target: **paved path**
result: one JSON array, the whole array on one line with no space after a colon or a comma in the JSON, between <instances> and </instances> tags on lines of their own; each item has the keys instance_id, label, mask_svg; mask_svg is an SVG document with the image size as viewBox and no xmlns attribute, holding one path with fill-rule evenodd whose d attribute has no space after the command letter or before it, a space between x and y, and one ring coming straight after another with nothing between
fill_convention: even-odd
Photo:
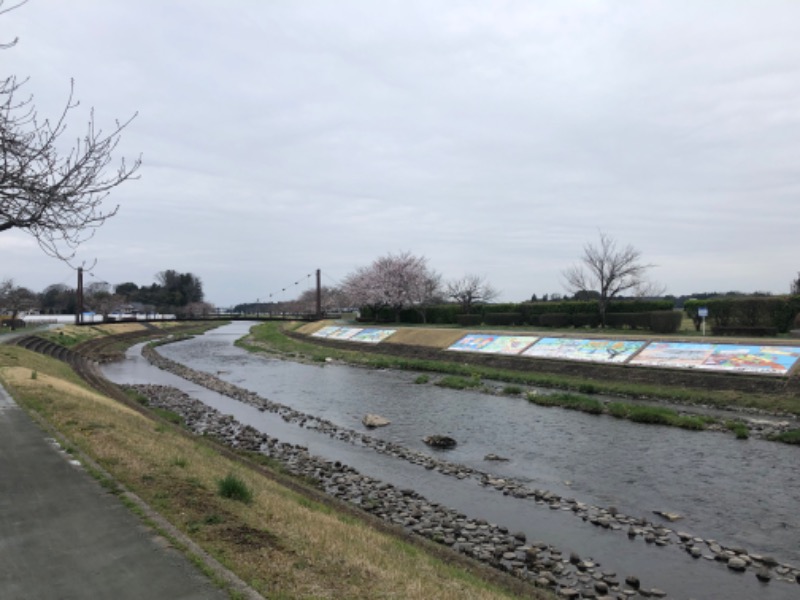
<instances>
[{"instance_id":1,"label":"paved path","mask_svg":"<svg viewBox=\"0 0 800 600\"><path fill-rule=\"evenodd\" d=\"M229 595L215 586L179 552L171 548L78 465L27 416L0 385L0 598L4 600L59 600L108 599L121 600L226 599Z\"/></svg>"}]
</instances>

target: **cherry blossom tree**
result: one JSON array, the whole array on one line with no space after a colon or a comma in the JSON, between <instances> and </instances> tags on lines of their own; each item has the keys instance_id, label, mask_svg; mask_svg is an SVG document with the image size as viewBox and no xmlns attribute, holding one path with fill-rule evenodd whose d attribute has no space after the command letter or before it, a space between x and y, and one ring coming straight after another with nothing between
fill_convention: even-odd
<instances>
[{"instance_id":1,"label":"cherry blossom tree","mask_svg":"<svg viewBox=\"0 0 800 600\"><path fill-rule=\"evenodd\" d=\"M415 256L408 251L396 255L388 254L377 259L369 266L361 267L345 278L343 288L346 295L354 305L369 308L376 317L381 310L389 309L393 312L395 319L399 320L400 312L407 308L415 308L422 311L424 321L424 308L440 297L441 277L427 266L427 258Z\"/></svg>"}]
</instances>

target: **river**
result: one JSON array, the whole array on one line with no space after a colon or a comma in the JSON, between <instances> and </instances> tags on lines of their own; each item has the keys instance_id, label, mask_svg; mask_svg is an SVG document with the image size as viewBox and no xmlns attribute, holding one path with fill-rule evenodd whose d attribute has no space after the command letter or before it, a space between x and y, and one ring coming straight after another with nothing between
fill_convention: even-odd
<instances>
[{"instance_id":1,"label":"river","mask_svg":"<svg viewBox=\"0 0 800 600\"><path fill-rule=\"evenodd\" d=\"M635 424L607 417L533 405L518 397L508 397L415 384L416 374L355 368L336 364L306 365L248 353L232 345L252 324L234 323L190 340L160 347L159 352L168 358L252 391L266 398L350 429L363 430L360 420L368 411L389 418L391 426L371 431L369 435L430 453L422 439L429 434L446 434L459 441L457 448L436 454L448 460L603 507L614 506L623 513L655 520L653 510L679 513L683 518L671 527L797 565L800 561L797 513L800 490L796 448L759 440L735 440L733 436ZM795 598L800 596L800 585L777 581L759 583L751 571L737 575L720 563L692 558L677 546L658 547L588 524L567 513L501 494L470 481L462 481L299 427L149 366L134 346L125 362L103 366L106 377L119 383L158 383L173 385L228 414L283 441L305 445L315 454L347 463L363 473L402 487L412 487L429 499L495 523L594 560L623 576L636 573L645 586L662 588L675 598ZM512 459L507 462L489 463L483 458L491 453Z\"/></svg>"}]
</instances>

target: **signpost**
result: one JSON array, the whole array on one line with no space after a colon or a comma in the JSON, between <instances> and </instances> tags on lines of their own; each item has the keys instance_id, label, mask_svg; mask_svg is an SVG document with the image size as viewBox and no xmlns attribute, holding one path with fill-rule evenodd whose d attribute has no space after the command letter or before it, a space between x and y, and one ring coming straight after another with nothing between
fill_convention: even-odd
<instances>
[{"instance_id":1,"label":"signpost","mask_svg":"<svg viewBox=\"0 0 800 600\"><path fill-rule=\"evenodd\" d=\"M705 336L705 328L706 318L708 315L708 308L706 307L699 307L698 310L698 314L702 319L702 335Z\"/></svg>"}]
</instances>

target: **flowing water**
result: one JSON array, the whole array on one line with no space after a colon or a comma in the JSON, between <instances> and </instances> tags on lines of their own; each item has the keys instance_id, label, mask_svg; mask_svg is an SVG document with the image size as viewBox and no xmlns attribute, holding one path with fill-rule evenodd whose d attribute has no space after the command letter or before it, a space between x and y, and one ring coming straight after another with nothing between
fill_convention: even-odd
<instances>
[{"instance_id":1,"label":"flowing water","mask_svg":"<svg viewBox=\"0 0 800 600\"><path fill-rule=\"evenodd\" d=\"M635 424L607 417L533 405L522 399L414 384L416 374L362 369L333 364L307 365L248 354L232 345L252 324L235 323L190 340L160 347L159 353L194 369L204 371L277 402L354 430L364 430L359 420L368 412L388 417L392 425L371 431L369 435L430 453L422 439L429 434L447 434L458 440L458 447L440 454L441 458L506 477L591 504L616 507L620 512L657 521L653 510L679 513L684 519L670 527L800 565L798 448L758 440L736 441L733 436ZM431 500L527 534L529 540L539 539L600 562L605 570L640 576L644 586L662 588L675 598L800 598L800 585L781 582L759 583L751 572L732 574L723 564L693 559L676 546L658 548L582 522L571 514L507 496L469 480L462 481L304 429L149 366L136 348L130 350L127 362L104 366L105 375L118 383L161 383L177 386L206 403L281 440L306 445L312 453L345 462L363 473L402 487L412 487ZM510 459L507 463L489 463L483 459L490 452Z\"/></svg>"}]
</instances>

